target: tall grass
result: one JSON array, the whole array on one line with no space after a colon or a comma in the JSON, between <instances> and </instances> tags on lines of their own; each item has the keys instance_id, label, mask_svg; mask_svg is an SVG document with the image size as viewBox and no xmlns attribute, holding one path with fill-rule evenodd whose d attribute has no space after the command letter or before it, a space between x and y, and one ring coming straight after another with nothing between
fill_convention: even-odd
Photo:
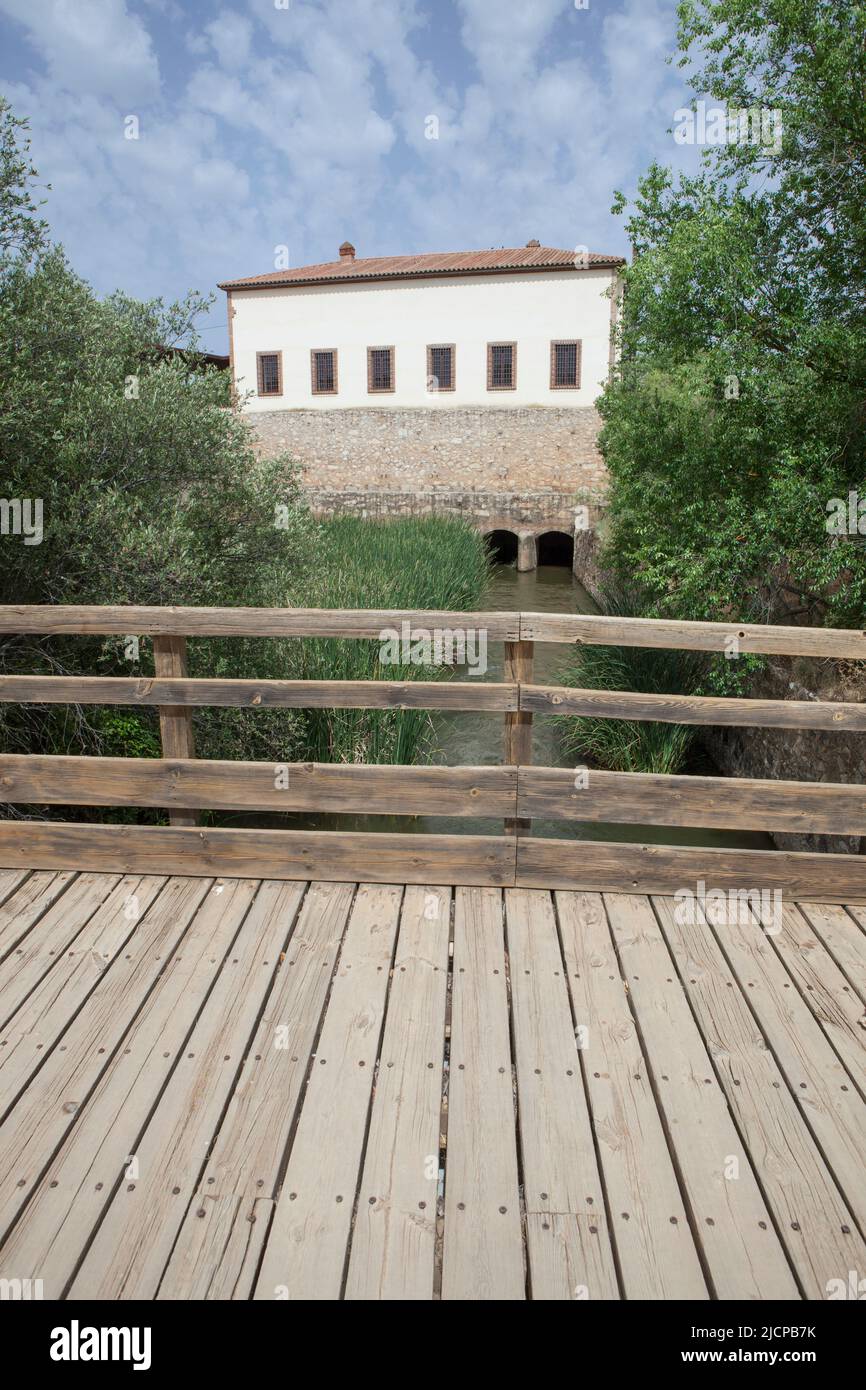
<instances>
[{"instance_id":1,"label":"tall grass","mask_svg":"<svg viewBox=\"0 0 866 1390\"><path fill-rule=\"evenodd\" d=\"M697 732L696 727L669 723L609 719L592 716L562 717L559 721L564 751L575 761L585 757L606 770L674 774L683 768ZM559 676L562 684L577 688L659 694L696 694L706 676L707 661L701 654L663 649L587 646L576 649ZM610 589L601 596L602 611L610 615L629 616L639 612L640 605L635 596Z\"/></svg>"},{"instance_id":2,"label":"tall grass","mask_svg":"<svg viewBox=\"0 0 866 1390\"><path fill-rule=\"evenodd\" d=\"M304 602L310 606L332 608L430 609L470 611L479 605L489 581L489 562L482 537L467 522L446 518L408 518L385 522L342 516L323 523L321 563ZM313 761L409 764L421 755L431 728L430 713L422 710L321 710L303 712L303 756ZM449 670L441 666L381 665L379 640L305 639L297 644L297 678L315 680L433 680L447 678Z\"/></svg>"}]
</instances>

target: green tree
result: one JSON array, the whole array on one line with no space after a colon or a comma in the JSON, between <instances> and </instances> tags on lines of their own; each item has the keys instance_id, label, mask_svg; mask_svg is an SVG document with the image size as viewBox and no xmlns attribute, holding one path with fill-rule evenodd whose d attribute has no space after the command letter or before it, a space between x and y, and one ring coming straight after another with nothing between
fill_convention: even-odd
<instances>
[{"instance_id":1,"label":"green tree","mask_svg":"<svg viewBox=\"0 0 866 1390\"><path fill-rule=\"evenodd\" d=\"M602 446L612 477L607 563L624 578L640 577L649 611L686 617L796 618L839 625L861 624L866 606L866 553L863 534L828 532L831 499L866 498L866 166L866 8L837 0L690 0L680 5L680 60L694 92L731 109L765 108L782 140L740 140L707 148L699 176L678 178L654 164L642 180L627 223L636 258L625 274L619 366L601 401Z\"/></svg>"},{"instance_id":2,"label":"green tree","mask_svg":"<svg viewBox=\"0 0 866 1390\"><path fill-rule=\"evenodd\" d=\"M317 528L301 500L296 472L288 458L260 460L243 417L226 408L224 373L197 368L195 322L209 301L194 293L178 304L138 303L118 293L101 301L70 267L61 249L47 244L30 192L35 176L20 140L21 126L4 107L0 112L0 248L0 417L3 429L0 492L5 500L30 503L30 533L26 535L7 506L0 544L0 603L52 603L254 605L286 605L315 569ZM137 711L132 723L97 710L3 708L1 731L6 749L135 752L153 745L156 712ZM152 671L147 642L136 661L119 640L19 638L2 642L0 670L136 674ZM196 734L201 753L286 759L296 749L299 725L293 713L221 710L196 714ZM290 675L290 644L260 641L195 642L189 647L192 674ZM165 355L165 346L185 348L188 355Z\"/></svg>"}]
</instances>

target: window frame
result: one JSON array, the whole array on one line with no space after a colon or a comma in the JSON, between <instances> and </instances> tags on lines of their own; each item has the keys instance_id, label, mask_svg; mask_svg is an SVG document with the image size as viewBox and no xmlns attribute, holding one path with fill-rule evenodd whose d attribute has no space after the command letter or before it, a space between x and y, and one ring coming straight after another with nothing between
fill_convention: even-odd
<instances>
[{"instance_id":1,"label":"window frame","mask_svg":"<svg viewBox=\"0 0 866 1390\"><path fill-rule=\"evenodd\" d=\"M312 395L337 395L339 391L339 374L338 349L310 349L311 391ZM317 370L317 356L321 354L331 354L333 361L333 387L329 389L318 387Z\"/></svg>"},{"instance_id":2,"label":"window frame","mask_svg":"<svg viewBox=\"0 0 866 1390\"><path fill-rule=\"evenodd\" d=\"M579 390L581 385L582 357L582 340L551 340L550 347L550 390ZM558 383L556 379L556 348L561 347L570 347L576 347L575 383Z\"/></svg>"},{"instance_id":3,"label":"window frame","mask_svg":"<svg viewBox=\"0 0 866 1390\"><path fill-rule=\"evenodd\" d=\"M394 345L377 345L367 347L367 388L368 394L394 394L396 386L396 357ZM373 352L388 352L390 356L390 385L386 387L378 387L373 384L374 380L373 357Z\"/></svg>"},{"instance_id":4,"label":"window frame","mask_svg":"<svg viewBox=\"0 0 866 1390\"><path fill-rule=\"evenodd\" d=\"M456 390L456 343L436 343L427 345L427 391L433 394L452 392ZM434 387L430 385L431 379L435 378L436 374L433 369L433 352L447 350L451 352L451 384L447 386L438 385Z\"/></svg>"},{"instance_id":5,"label":"window frame","mask_svg":"<svg viewBox=\"0 0 866 1390\"><path fill-rule=\"evenodd\" d=\"M517 341L495 341L487 343L487 391L503 391L516 390L517 382ZM498 348L507 348L511 348L512 358L511 383L507 385L495 384L493 380L493 349Z\"/></svg>"},{"instance_id":6,"label":"window frame","mask_svg":"<svg viewBox=\"0 0 866 1390\"><path fill-rule=\"evenodd\" d=\"M269 398L283 395L283 367L281 350L256 351L256 395L262 398ZM278 389L271 391L263 391L263 377L262 360L266 357L274 357L277 361L277 367Z\"/></svg>"}]
</instances>

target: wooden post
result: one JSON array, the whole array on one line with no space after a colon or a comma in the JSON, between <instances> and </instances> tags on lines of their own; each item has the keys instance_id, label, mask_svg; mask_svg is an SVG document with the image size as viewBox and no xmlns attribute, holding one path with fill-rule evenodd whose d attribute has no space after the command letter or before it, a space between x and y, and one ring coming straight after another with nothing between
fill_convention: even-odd
<instances>
[{"instance_id":1,"label":"wooden post","mask_svg":"<svg viewBox=\"0 0 866 1390\"><path fill-rule=\"evenodd\" d=\"M184 706L160 706L159 711L162 751L165 758L176 758L189 759L195 757L191 710ZM160 678L185 678L188 674L186 637L178 636L153 636L155 677ZM171 810L169 814L171 826L193 826L199 823L199 813L186 810Z\"/></svg>"},{"instance_id":2,"label":"wooden post","mask_svg":"<svg viewBox=\"0 0 866 1390\"><path fill-rule=\"evenodd\" d=\"M504 721L504 761L506 765L530 765L532 761L532 712L526 711L505 712ZM531 684L533 677L534 642L525 640L505 641L504 681ZM530 819L506 819L504 824L506 834L529 833L531 826Z\"/></svg>"}]
</instances>

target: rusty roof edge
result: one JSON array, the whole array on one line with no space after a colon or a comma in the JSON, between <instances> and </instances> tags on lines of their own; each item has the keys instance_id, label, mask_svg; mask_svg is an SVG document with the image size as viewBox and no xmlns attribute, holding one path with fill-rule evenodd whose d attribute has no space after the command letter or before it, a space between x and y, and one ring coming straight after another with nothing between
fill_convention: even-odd
<instances>
[{"instance_id":1,"label":"rusty roof edge","mask_svg":"<svg viewBox=\"0 0 866 1390\"><path fill-rule=\"evenodd\" d=\"M319 284L354 283L381 280L425 278L436 276L454 277L504 275L527 272L532 273L571 270L581 273L587 271L612 268L627 263L625 257L591 253L595 258L588 266L573 265L573 260L535 264L515 264L490 267L450 268L435 267L411 270L378 271L352 274L340 273L326 275L265 279L261 277L252 277L216 283L220 290L280 288L291 286L310 286Z\"/></svg>"}]
</instances>

